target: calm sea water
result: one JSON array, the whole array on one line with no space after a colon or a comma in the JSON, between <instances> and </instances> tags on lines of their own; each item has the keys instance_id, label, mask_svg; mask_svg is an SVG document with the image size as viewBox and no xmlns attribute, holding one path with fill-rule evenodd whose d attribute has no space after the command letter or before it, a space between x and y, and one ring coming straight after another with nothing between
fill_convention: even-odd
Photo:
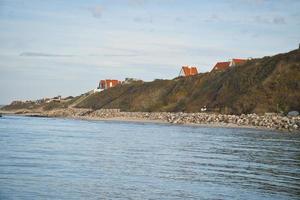
<instances>
[{"instance_id":1,"label":"calm sea water","mask_svg":"<svg viewBox=\"0 0 300 200\"><path fill-rule=\"evenodd\" d=\"M60 119L36 118L9 116L0 117L0 199L231 199L300 199L300 135L245 129L213 128L138 123L87 121Z\"/></svg>"}]
</instances>

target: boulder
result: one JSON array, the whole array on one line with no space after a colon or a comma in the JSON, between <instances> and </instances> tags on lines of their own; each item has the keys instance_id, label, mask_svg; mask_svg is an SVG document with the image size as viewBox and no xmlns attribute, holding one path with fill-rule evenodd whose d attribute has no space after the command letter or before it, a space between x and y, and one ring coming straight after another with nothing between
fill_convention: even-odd
<instances>
[{"instance_id":1,"label":"boulder","mask_svg":"<svg viewBox=\"0 0 300 200\"><path fill-rule=\"evenodd\" d=\"M287 115L291 117L299 116L299 112L297 111L290 111L290 113L289 111Z\"/></svg>"}]
</instances>

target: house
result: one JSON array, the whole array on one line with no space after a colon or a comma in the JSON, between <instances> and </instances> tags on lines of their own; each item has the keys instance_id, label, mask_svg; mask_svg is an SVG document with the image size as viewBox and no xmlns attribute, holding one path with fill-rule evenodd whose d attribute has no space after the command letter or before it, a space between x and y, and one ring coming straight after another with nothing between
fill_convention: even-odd
<instances>
[{"instance_id":1,"label":"house","mask_svg":"<svg viewBox=\"0 0 300 200\"><path fill-rule=\"evenodd\" d=\"M107 89L114 87L119 84L121 84L121 81L117 80L113 80L107 79L105 80L101 80L99 84L99 87L97 88L102 89L104 90Z\"/></svg>"},{"instance_id":2,"label":"house","mask_svg":"<svg viewBox=\"0 0 300 200\"><path fill-rule=\"evenodd\" d=\"M52 98L55 100L59 100L59 102L62 98L61 95L59 95L55 97Z\"/></svg>"},{"instance_id":3,"label":"house","mask_svg":"<svg viewBox=\"0 0 300 200\"><path fill-rule=\"evenodd\" d=\"M182 66L179 76L190 76L198 74L198 72L197 67L193 66L191 66L185 65L187 66Z\"/></svg>"},{"instance_id":4,"label":"house","mask_svg":"<svg viewBox=\"0 0 300 200\"><path fill-rule=\"evenodd\" d=\"M36 101L41 103L45 102L47 103L54 102L61 102L61 100L63 100L61 96L62 95L57 95L59 96L56 96L52 98L44 98L40 100Z\"/></svg>"},{"instance_id":5,"label":"house","mask_svg":"<svg viewBox=\"0 0 300 200\"><path fill-rule=\"evenodd\" d=\"M125 80L121 83L124 84L128 84L136 82L142 81L142 80L134 78L125 78Z\"/></svg>"},{"instance_id":6,"label":"house","mask_svg":"<svg viewBox=\"0 0 300 200\"><path fill-rule=\"evenodd\" d=\"M228 69L230 67L230 63L232 62L217 62L213 69L211 70L214 71L219 71Z\"/></svg>"},{"instance_id":7,"label":"house","mask_svg":"<svg viewBox=\"0 0 300 200\"><path fill-rule=\"evenodd\" d=\"M101 92L102 91L116 86L117 85L122 83L121 81L117 80L105 79L107 80L100 80L99 84L97 88L93 90L93 93Z\"/></svg>"},{"instance_id":8,"label":"house","mask_svg":"<svg viewBox=\"0 0 300 200\"><path fill-rule=\"evenodd\" d=\"M98 89L94 89L94 93L103 91L104 90L114 87L117 85L121 84L121 81L117 80L105 79L107 80L100 80L99 84L97 88Z\"/></svg>"},{"instance_id":9,"label":"house","mask_svg":"<svg viewBox=\"0 0 300 200\"><path fill-rule=\"evenodd\" d=\"M248 60L249 59L232 59L230 63L230 67L232 67L246 63Z\"/></svg>"},{"instance_id":10,"label":"house","mask_svg":"<svg viewBox=\"0 0 300 200\"><path fill-rule=\"evenodd\" d=\"M52 98L52 101L56 102L60 102L62 98L61 95L59 95L57 96Z\"/></svg>"},{"instance_id":11,"label":"house","mask_svg":"<svg viewBox=\"0 0 300 200\"><path fill-rule=\"evenodd\" d=\"M212 71L220 71L228 69L228 68L237 66L243 64L249 60L250 59L234 59L236 58L232 59L231 61L225 62L220 62L216 63L216 65L214 66Z\"/></svg>"},{"instance_id":12,"label":"house","mask_svg":"<svg viewBox=\"0 0 300 200\"><path fill-rule=\"evenodd\" d=\"M62 100L71 100L75 98L73 96L69 96L67 97L66 97Z\"/></svg>"}]
</instances>

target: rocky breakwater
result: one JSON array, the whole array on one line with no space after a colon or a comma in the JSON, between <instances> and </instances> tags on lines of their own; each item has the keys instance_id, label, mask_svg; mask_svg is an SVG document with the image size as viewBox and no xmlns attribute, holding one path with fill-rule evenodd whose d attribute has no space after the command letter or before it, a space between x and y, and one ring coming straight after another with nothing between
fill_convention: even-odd
<instances>
[{"instance_id":1,"label":"rocky breakwater","mask_svg":"<svg viewBox=\"0 0 300 200\"><path fill-rule=\"evenodd\" d=\"M290 117L274 114L256 115L258 114L227 115L219 114L197 113L168 113L168 122L173 123L180 123L185 124L189 123L196 124L231 124L239 126L245 126L262 127L270 129L284 130L295 131L300 131L300 117L298 116Z\"/></svg>"},{"instance_id":2,"label":"rocky breakwater","mask_svg":"<svg viewBox=\"0 0 300 200\"><path fill-rule=\"evenodd\" d=\"M83 109L71 108L68 108L64 109L55 109L48 111L43 111L42 114L43 116L52 117L58 117L75 118L86 118L95 110L87 109Z\"/></svg>"},{"instance_id":3,"label":"rocky breakwater","mask_svg":"<svg viewBox=\"0 0 300 200\"><path fill-rule=\"evenodd\" d=\"M62 117L82 119L103 120L103 119L122 120L128 121L132 120L141 121L156 121L175 124L199 124L219 126L225 126L254 127L271 129L276 130L282 130L294 132L300 132L300 116L286 116L275 114L269 113L262 115L253 114L231 115L220 114L210 113L186 113L180 112L176 113L164 112L122 112L118 109L105 109L95 110L87 109L68 108L64 109L55 109L50 111L46 111L39 113L43 116L52 117Z\"/></svg>"},{"instance_id":4,"label":"rocky breakwater","mask_svg":"<svg viewBox=\"0 0 300 200\"><path fill-rule=\"evenodd\" d=\"M176 124L208 124L224 126L231 125L249 127L261 127L271 129L283 130L296 131L300 131L300 116L291 116L289 117L271 113L267 113L264 115L251 114L233 115L229 115L209 113L186 113L180 112L176 113L162 112L121 112L117 109L102 109L100 110L93 111L89 110L84 112L86 113L81 115L82 117L92 119L114 119L119 118L131 120L148 120L166 122Z\"/></svg>"}]
</instances>

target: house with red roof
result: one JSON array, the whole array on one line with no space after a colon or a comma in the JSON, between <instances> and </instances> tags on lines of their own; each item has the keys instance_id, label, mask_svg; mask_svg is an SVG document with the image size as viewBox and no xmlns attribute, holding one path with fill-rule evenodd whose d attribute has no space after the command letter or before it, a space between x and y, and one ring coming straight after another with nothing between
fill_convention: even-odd
<instances>
[{"instance_id":1,"label":"house with red roof","mask_svg":"<svg viewBox=\"0 0 300 200\"><path fill-rule=\"evenodd\" d=\"M107 80L101 80L99 83L99 84L98 88L100 89L104 89L102 90L108 89L114 87L119 84L121 84L121 81L117 80L105 79Z\"/></svg>"},{"instance_id":2,"label":"house with red roof","mask_svg":"<svg viewBox=\"0 0 300 200\"><path fill-rule=\"evenodd\" d=\"M100 80L99 84L97 88L98 89L94 89L94 93L103 91L104 90L114 87L122 83L121 81L117 80L105 79L107 80Z\"/></svg>"},{"instance_id":3,"label":"house with red roof","mask_svg":"<svg viewBox=\"0 0 300 200\"><path fill-rule=\"evenodd\" d=\"M187 66L182 66L182 68L181 68L179 76L186 76L184 77L188 76L197 75L198 73L197 67L193 66L191 66L185 65Z\"/></svg>"},{"instance_id":4,"label":"house with red roof","mask_svg":"<svg viewBox=\"0 0 300 200\"><path fill-rule=\"evenodd\" d=\"M232 62L217 62L215 66L213 67L212 71L220 71L228 69L230 67L230 63Z\"/></svg>"},{"instance_id":5,"label":"house with red roof","mask_svg":"<svg viewBox=\"0 0 300 200\"><path fill-rule=\"evenodd\" d=\"M235 58L231 60L230 67L232 67L246 63L248 60L249 59L235 59Z\"/></svg>"},{"instance_id":6,"label":"house with red roof","mask_svg":"<svg viewBox=\"0 0 300 200\"><path fill-rule=\"evenodd\" d=\"M226 70L231 67L233 67L244 64L245 63L249 60L247 59L234 59L236 58L232 59L231 61L225 62L217 62L215 66L213 67L212 71L221 71Z\"/></svg>"}]
</instances>

